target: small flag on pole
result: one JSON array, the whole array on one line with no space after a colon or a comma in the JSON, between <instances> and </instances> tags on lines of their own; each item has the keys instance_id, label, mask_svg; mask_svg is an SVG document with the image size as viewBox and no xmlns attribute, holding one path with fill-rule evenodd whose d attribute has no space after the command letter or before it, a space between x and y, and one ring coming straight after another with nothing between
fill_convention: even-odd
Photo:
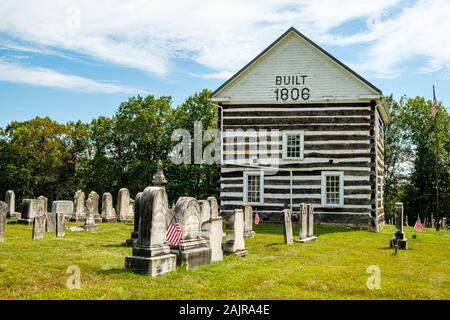
<instances>
[{"instance_id":1,"label":"small flag on pole","mask_svg":"<svg viewBox=\"0 0 450 320\"><path fill-rule=\"evenodd\" d=\"M435 93L435 89L433 85L433 94L432 111L432 116L434 120L436 116L436 115L438 111L438 103L436 99Z\"/></svg>"},{"instance_id":2,"label":"small flag on pole","mask_svg":"<svg viewBox=\"0 0 450 320\"><path fill-rule=\"evenodd\" d=\"M414 229L419 232L423 232L424 227L423 226L421 222L419 215L418 218L414 226Z\"/></svg>"},{"instance_id":3,"label":"small flag on pole","mask_svg":"<svg viewBox=\"0 0 450 320\"><path fill-rule=\"evenodd\" d=\"M168 227L167 226L166 235L166 239L170 244L174 246L178 246L182 237L182 231L180 226L175 217L174 215L172 219L172 220Z\"/></svg>"},{"instance_id":4,"label":"small flag on pole","mask_svg":"<svg viewBox=\"0 0 450 320\"><path fill-rule=\"evenodd\" d=\"M257 212L255 215L255 223L257 226L260 222L260 218Z\"/></svg>"}]
</instances>

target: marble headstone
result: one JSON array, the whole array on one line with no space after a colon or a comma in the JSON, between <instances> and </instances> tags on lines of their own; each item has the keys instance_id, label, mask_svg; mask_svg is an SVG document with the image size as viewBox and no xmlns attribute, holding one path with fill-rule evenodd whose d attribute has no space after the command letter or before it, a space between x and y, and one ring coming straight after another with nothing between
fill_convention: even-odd
<instances>
[{"instance_id":1,"label":"marble headstone","mask_svg":"<svg viewBox=\"0 0 450 320\"><path fill-rule=\"evenodd\" d=\"M239 208L243 210L244 218L244 237L255 237L256 233L253 230L253 212L252 208L249 204L243 203Z\"/></svg>"},{"instance_id":2,"label":"marble headstone","mask_svg":"<svg viewBox=\"0 0 450 320\"><path fill-rule=\"evenodd\" d=\"M93 211L94 205L93 200L92 198L88 198L86 201L86 211L87 209L85 222L82 226L83 229L87 231L93 231L98 230L99 226L95 223L95 220Z\"/></svg>"},{"instance_id":3,"label":"marble headstone","mask_svg":"<svg viewBox=\"0 0 450 320\"><path fill-rule=\"evenodd\" d=\"M21 219L18 220L19 223L29 225L33 224L33 222L34 218L38 215L43 215L44 217L44 226L45 224L45 201L42 199L23 199L22 204L22 210Z\"/></svg>"},{"instance_id":4,"label":"marble headstone","mask_svg":"<svg viewBox=\"0 0 450 320\"><path fill-rule=\"evenodd\" d=\"M404 215L403 208L403 203L396 203L395 206L395 224L396 230L391 240L390 241L390 247L393 248L398 244L398 249L400 249L404 250L408 249L408 242L405 235L404 230L404 223L403 219L404 219L403 213Z\"/></svg>"},{"instance_id":5,"label":"marble headstone","mask_svg":"<svg viewBox=\"0 0 450 320\"><path fill-rule=\"evenodd\" d=\"M45 230L46 232L50 232L55 233L56 231L56 214L51 213L47 213L46 216L46 223Z\"/></svg>"},{"instance_id":6,"label":"marble headstone","mask_svg":"<svg viewBox=\"0 0 450 320\"><path fill-rule=\"evenodd\" d=\"M7 204L4 202L0 201L0 243L4 242L5 236L6 219L7 217L6 213L7 211Z\"/></svg>"},{"instance_id":7,"label":"marble headstone","mask_svg":"<svg viewBox=\"0 0 450 320\"><path fill-rule=\"evenodd\" d=\"M74 205L73 201L61 200L57 200L59 201L53 201L52 206L52 214L62 213L68 221L70 219L74 211Z\"/></svg>"},{"instance_id":8,"label":"marble headstone","mask_svg":"<svg viewBox=\"0 0 450 320\"><path fill-rule=\"evenodd\" d=\"M7 217L10 218L16 218L20 217L20 213L17 213L15 210L15 194L13 190L8 190L5 195L5 201L7 205Z\"/></svg>"},{"instance_id":9,"label":"marble headstone","mask_svg":"<svg viewBox=\"0 0 450 320\"><path fill-rule=\"evenodd\" d=\"M95 191L91 191L88 196L89 197L87 198L92 200L91 209L91 213L93 216L96 223L101 223L102 221L102 219L99 210L99 196Z\"/></svg>"},{"instance_id":10,"label":"marble headstone","mask_svg":"<svg viewBox=\"0 0 450 320\"><path fill-rule=\"evenodd\" d=\"M36 198L44 201L44 213L46 214L48 211L48 198L44 196L38 196L40 197Z\"/></svg>"},{"instance_id":11,"label":"marble headstone","mask_svg":"<svg viewBox=\"0 0 450 320\"><path fill-rule=\"evenodd\" d=\"M44 237L46 222L46 214L44 210L44 201L44 199L36 200L41 202L42 204L37 207L38 209L35 216L33 220L33 228L32 239L43 239Z\"/></svg>"},{"instance_id":12,"label":"marble headstone","mask_svg":"<svg viewBox=\"0 0 450 320\"><path fill-rule=\"evenodd\" d=\"M224 245L224 252L229 254L233 254L239 256L245 256L249 252L245 249L244 232L244 213L242 209L235 209L227 218L225 223L226 231L226 241Z\"/></svg>"},{"instance_id":13,"label":"marble headstone","mask_svg":"<svg viewBox=\"0 0 450 320\"><path fill-rule=\"evenodd\" d=\"M286 209L284 210L283 211L283 218L284 224L283 222L284 240L285 244L290 245L294 243L293 237L292 222L292 217L290 209Z\"/></svg>"},{"instance_id":14,"label":"marble headstone","mask_svg":"<svg viewBox=\"0 0 450 320\"><path fill-rule=\"evenodd\" d=\"M138 203L136 206L139 216L139 228L138 240L136 244L133 248L132 255L125 258L125 265L126 269L148 276L157 277L176 270L176 255L170 253L170 248L166 240L166 217L168 206L167 194L162 187L147 187L139 197Z\"/></svg>"},{"instance_id":15,"label":"marble headstone","mask_svg":"<svg viewBox=\"0 0 450 320\"><path fill-rule=\"evenodd\" d=\"M74 198L74 212L71 218L70 217L70 221L75 222L80 222L85 220L86 216L85 199L85 195L83 191L80 190L75 193Z\"/></svg>"},{"instance_id":16,"label":"marble headstone","mask_svg":"<svg viewBox=\"0 0 450 320\"><path fill-rule=\"evenodd\" d=\"M104 222L116 222L117 218L115 210L113 207L113 199L111 193L104 193L102 199L102 211L101 215L103 223Z\"/></svg>"},{"instance_id":17,"label":"marble headstone","mask_svg":"<svg viewBox=\"0 0 450 320\"><path fill-rule=\"evenodd\" d=\"M142 192L139 192L136 196L134 204L134 226L133 231L131 234L130 239L127 239L125 244L129 247L133 247L137 242L139 234L139 215L141 202Z\"/></svg>"},{"instance_id":18,"label":"marble headstone","mask_svg":"<svg viewBox=\"0 0 450 320\"><path fill-rule=\"evenodd\" d=\"M118 221L121 222L131 222L133 217L133 213L131 208L130 207L130 194L128 189L127 188L123 188L119 190L117 202L117 211Z\"/></svg>"},{"instance_id":19,"label":"marble headstone","mask_svg":"<svg viewBox=\"0 0 450 320\"><path fill-rule=\"evenodd\" d=\"M63 213L55 213L56 219L56 237L60 238L65 236L65 214Z\"/></svg>"},{"instance_id":20,"label":"marble headstone","mask_svg":"<svg viewBox=\"0 0 450 320\"><path fill-rule=\"evenodd\" d=\"M174 209L174 214L181 228L183 236L178 247L171 246L171 251L173 254L177 254L177 263L182 265L189 269L208 264L211 262L211 247L210 249L208 243L201 235L201 226L200 207L197 200L191 197L180 197L177 202Z\"/></svg>"},{"instance_id":21,"label":"marble headstone","mask_svg":"<svg viewBox=\"0 0 450 320\"><path fill-rule=\"evenodd\" d=\"M208 197L207 201L209 206L204 205L204 201L199 201L201 205L201 209L208 208L209 210L209 219L202 223L202 237L208 240L211 250L211 262L223 261L223 251L222 247L223 233L222 224L223 226L222 218L218 214L218 208L217 199L214 197Z\"/></svg>"}]
</instances>

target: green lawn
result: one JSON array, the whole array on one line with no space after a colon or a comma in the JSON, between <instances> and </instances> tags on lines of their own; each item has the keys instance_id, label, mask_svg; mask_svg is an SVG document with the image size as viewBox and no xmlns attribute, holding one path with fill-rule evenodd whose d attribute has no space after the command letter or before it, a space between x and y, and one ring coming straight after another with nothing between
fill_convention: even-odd
<instances>
[{"instance_id":1,"label":"green lawn","mask_svg":"<svg viewBox=\"0 0 450 320\"><path fill-rule=\"evenodd\" d=\"M52 234L45 234L45 240L31 240L31 227L8 224L6 230L6 242L0 245L0 299L450 299L450 231L436 232L428 229L412 242L413 228L405 228L411 249L395 256L389 246L389 240L393 232L393 226L386 227L378 234L325 226L316 226L315 230L318 237L317 242L284 246L281 226L261 225L256 227L257 237L245 240L249 255L243 259L227 255L223 262L188 271L179 269L175 272L156 279L131 273L124 269L124 259L132 250L121 245L129 236L132 229L132 224L101 224L100 230L95 233L67 231L65 239L58 239ZM68 265L78 265L81 270L81 289L66 289L67 271ZM368 275L367 268L371 265L378 265L381 269L381 290L369 290L366 285Z\"/></svg>"}]
</instances>

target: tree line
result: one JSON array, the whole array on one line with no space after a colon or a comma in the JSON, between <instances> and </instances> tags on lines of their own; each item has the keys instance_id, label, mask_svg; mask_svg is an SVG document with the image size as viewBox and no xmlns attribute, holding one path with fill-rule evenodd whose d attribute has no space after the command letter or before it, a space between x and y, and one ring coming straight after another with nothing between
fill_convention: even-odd
<instances>
[{"instance_id":1,"label":"tree line","mask_svg":"<svg viewBox=\"0 0 450 320\"><path fill-rule=\"evenodd\" d=\"M210 103L211 92L206 89L189 97L178 107L174 107L170 96L132 97L121 104L113 117L100 116L87 123L79 121L62 124L51 119L38 117L24 122L13 121L4 128L0 128L0 195L11 189L15 191L18 205L23 198L32 198L42 195L49 198L49 205L55 199L71 199L77 190L94 191L100 194L110 191L115 197L120 188L127 187L132 195L151 185L152 175L156 172L157 161L162 159L167 182L166 186L170 203L180 196L190 196L201 198L217 194L217 168L215 164L175 164L169 158L177 142L171 139L172 133L178 128L187 129L194 137L194 121L201 121L203 131L217 128L217 108ZM450 115L442 104L434 122L431 113L431 102L421 97L413 98L402 97L398 102L391 96L386 99L390 115L390 123L384 127L385 147L385 204L386 219L393 215L395 202L402 201L412 223L418 215L429 217L436 212L436 167L439 183L440 216L448 216L450 211Z\"/></svg>"}]
</instances>

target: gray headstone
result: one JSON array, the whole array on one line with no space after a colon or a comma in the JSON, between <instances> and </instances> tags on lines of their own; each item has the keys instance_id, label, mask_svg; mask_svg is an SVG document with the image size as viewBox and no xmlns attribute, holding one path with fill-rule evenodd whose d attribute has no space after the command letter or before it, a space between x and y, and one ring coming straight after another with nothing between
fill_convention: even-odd
<instances>
[{"instance_id":1,"label":"gray headstone","mask_svg":"<svg viewBox=\"0 0 450 320\"><path fill-rule=\"evenodd\" d=\"M43 239L44 237L45 230L46 216L42 214L43 215L37 215L34 217L33 224L33 228L32 239Z\"/></svg>"},{"instance_id":2,"label":"gray headstone","mask_svg":"<svg viewBox=\"0 0 450 320\"><path fill-rule=\"evenodd\" d=\"M217 201L215 197L208 197L209 206L210 210L210 220L202 224L202 236L210 241L211 255L211 262L223 261L223 252L222 248L223 232L223 226L222 218L218 216L218 210Z\"/></svg>"},{"instance_id":3,"label":"gray headstone","mask_svg":"<svg viewBox=\"0 0 450 320\"><path fill-rule=\"evenodd\" d=\"M210 221L211 217L211 210L209 202L206 200L198 200L198 201L200 208L200 224L201 226L205 223Z\"/></svg>"},{"instance_id":4,"label":"gray headstone","mask_svg":"<svg viewBox=\"0 0 450 320\"><path fill-rule=\"evenodd\" d=\"M48 213L46 215L46 226L45 228L46 232L50 232L55 233L56 231L56 214Z\"/></svg>"},{"instance_id":5,"label":"gray headstone","mask_svg":"<svg viewBox=\"0 0 450 320\"><path fill-rule=\"evenodd\" d=\"M53 201L52 206L52 214L61 213L67 218L65 219L70 219L72 215L74 212L74 205L73 201L59 200L57 201Z\"/></svg>"},{"instance_id":6,"label":"gray headstone","mask_svg":"<svg viewBox=\"0 0 450 320\"><path fill-rule=\"evenodd\" d=\"M15 194L13 190L8 190L5 195L5 201L7 205L7 217L10 218L15 218L19 216L19 215L15 210Z\"/></svg>"},{"instance_id":7,"label":"gray headstone","mask_svg":"<svg viewBox=\"0 0 450 320\"><path fill-rule=\"evenodd\" d=\"M7 209L7 204L4 202L0 201L0 243L4 242L5 236L5 232L7 213L6 215Z\"/></svg>"},{"instance_id":8,"label":"gray headstone","mask_svg":"<svg viewBox=\"0 0 450 320\"><path fill-rule=\"evenodd\" d=\"M95 224L95 220L94 215L92 212L94 206L93 201L93 199L89 198L86 201L86 209L87 209L85 222L82 228L88 231L93 231L98 230L99 226Z\"/></svg>"},{"instance_id":9,"label":"gray headstone","mask_svg":"<svg viewBox=\"0 0 450 320\"><path fill-rule=\"evenodd\" d=\"M56 219L56 237L64 237L65 235L65 214L63 213L55 213Z\"/></svg>"},{"instance_id":10,"label":"gray headstone","mask_svg":"<svg viewBox=\"0 0 450 320\"><path fill-rule=\"evenodd\" d=\"M301 209L300 216L301 216L300 223L301 221L300 230L300 238L301 240L305 240L307 238L308 232L308 226L307 228L308 222L308 205L305 203L301 203L300 208Z\"/></svg>"},{"instance_id":11,"label":"gray headstone","mask_svg":"<svg viewBox=\"0 0 450 320\"><path fill-rule=\"evenodd\" d=\"M133 247L137 242L139 235L139 225L140 217L139 215L141 202L142 192L139 192L136 196L134 204L134 226L133 231L131 234L130 239L126 239L126 246Z\"/></svg>"},{"instance_id":12,"label":"gray headstone","mask_svg":"<svg viewBox=\"0 0 450 320\"><path fill-rule=\"evenodd\" d=\"M166 217L168 206L167 195L164 189L160 187L147 187L139 197L136 207L139 213L139 232L137 244L133 248L133 255L125 258L125 268L141 274L156 277L176 270L176 255L170 253L170 248L167 243L166 238Z\"/></svg>"},{"instance_id":13,"label":"gray headstone","mask_svg":"<svg viewBox=\"0 0 450 320\"><path fill-rule=\"evenodd\" d=\"M200 207L196 199L189 197L180 197L177 202L175 208L175 216L177 220L180 225L183 232L183 240L195 239L200 238L201 234Z\"/></svg>"},{"instance_id":14,"label":"gray headstone","mask_svg":"<svg viewBox=\"0 0 450 320\"><path fill-rule=\"evenodd\" d=\"M208 199L207 199L210 204L211 212L211 219L220 218L219 213L218 203L216 198L214 197L208 197Z\"/></svg>"},{"instance_id":15,"label":"gray headstone","mask_svg":"<svg viewBox=\"0 0 450 320\"><path fill-rule=\"evenodd\" d=\"M308 207L308 237L313 237L314 235L314 208L312 204L309 204Z\"/></svg>"},{"instance_id":16,"label":"gray headstone","mask_svg":"<svg viewBox=\"0 0 450 320\"><path fill-rule=\"evenodd\" d=\"M395 206L395 222L396 230L391 240L390 241L390 247L393 248L398 245L398 249L402 249L406 250L408 247L403 227L404 227L404 222L403 218L404 216L403 207L403 203L396 203Z\"/></svg>"},{"instance_id":17,"label":"gray headstone","mask_svg":"<svg viewBox=\"0 0 450 320\"><path fill-rule=\"evenodd\" d=\"M124 188L123 188L119 190L117 202L117 211L118 221L123 222L131 222L133 215L132 209L130 206L130 194L128 189Z\"/></svg>"},{"instance_id":18,"label":"gray headstone","mask_svg":"<svg viewBox=\"0 0 450 320\"><path fill-rule=\"evenodd\" d=\"M48 209L48 198L44 196L40 196L36 199L43 200L44 202L44 213L47 213Z\"/></svg>"},{"instance_id":19,"label":"gray headstone","mask_svg":"<svg viewBox=\"0 0 450 320\"><path fill-rule=\"evenodd\" d=\"M101 215L103 222L116 222L117 218L115 210L113 207L113 199L111 193L104 193L102 199L102 211Z\"/></svg>"},{"instance_id":20,"label":"gray headstone","mask_svg":"<svg viewBox=\"0 0 450 320\"><path fill-rule=\"evenodd\" d=\"M154 186L164 187L167 182L163 170L163 164L161 160L158 160L157 165L157 171L153 176L153 178L152 182Z\"/></svg>"},{"instance_id":21,"label":"gray headstone","mask_svg":"<svg viewBox=\"0 0 450 320\"><path fill-rule=\"evenodd\" d=\"M83 221L86 217L85 199L85 195L83 191L80 190L75 193L74 198L74 212L70 220L70 221L77 222Z\"/></svg>"},{"instance_id":22,"label":"gray headstone","mask_svg":"<svg viewBox=\"0 0 450 320\"><path fill-rule=\"evenodd\" d=\"M255 233L253 230L253 212L252 208L249 204L243 203L239 208L243 210L244 220L244 237L255 237Z\"/></svg>"},{"instance_id":23,"label":"gray headstone","mask_svg":"<svg viewBox=\"0 0 450 320\"><path fill-rule=\"evenodd\" d=\"M244 213L242 209L235 209L227 218L225 225L226 227L226 241L224 247L224 252L235 255L239 256L243 256L247 255L247 250L245 249L244 232Z\"/></svg>"},{"instance_id":24,"label":"gray headstone","mask_svg":"<svg viewBox=\"0 0 450 320\"><path fill-rule=\"evenodd\" d=\"M22 211L21 218L18 223L28 224L32 224L33 223L33 219L38 215L45 215L46 210L45 209L45 200L43 199L23 199L22 204ZM44 216L44 220L45 222L45 218Z\"/></svg>"},{"instance_id":25,"label":"gray headstone","mask_svg":"<svg viewBox=\"0 0 450 320\"><path fill-rule=\"evenodd\" d=\"M283 210L283 218L284 222L283 224L284 236L284 240L285 244L290 245L294 243L293 237L292 222L292 217L290 209L287 209Z\"/></svg>"}]
</instances>

